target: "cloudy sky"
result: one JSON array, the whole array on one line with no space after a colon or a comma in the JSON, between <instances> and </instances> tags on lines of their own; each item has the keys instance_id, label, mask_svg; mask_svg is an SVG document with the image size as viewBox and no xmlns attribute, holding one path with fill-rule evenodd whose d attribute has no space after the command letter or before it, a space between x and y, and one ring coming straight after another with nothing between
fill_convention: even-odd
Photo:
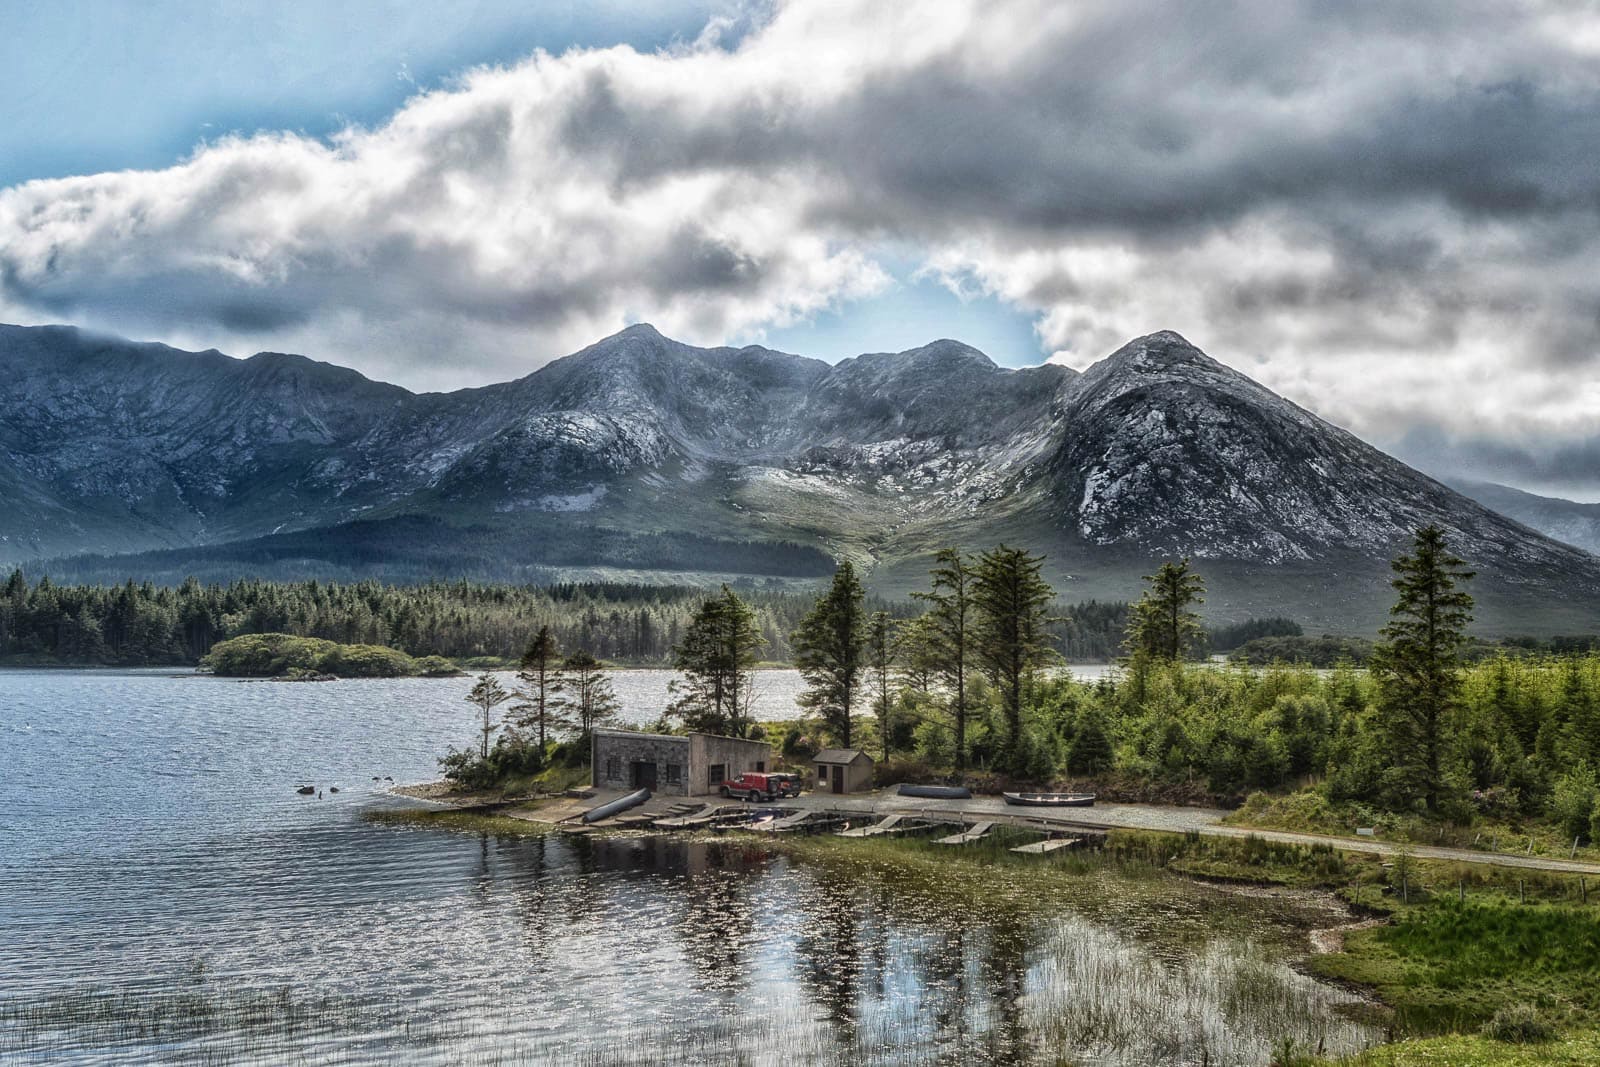
<instances>
[{"instance_id":1,"label":"cloudy sky","mask_svg":"<svg viewBox=\"0 0 1600 1067\"><path fill-rule=\"evenodd\" d=\"M443 388L509 378L637 320L694 343L760 342L829 359L955 335L1013 366L1052 358L1082 368L1137 334L1168 327L1280 392L1430 470L1465 472L1582 499L1600 499L1600 4L1593 2L1240 3L1019 0L530 3L525 0L226 4L4 1L7 31L0 43L0 320L64 321L185 346L300 351L413 387Z\"/></svg>"}]
</instances>

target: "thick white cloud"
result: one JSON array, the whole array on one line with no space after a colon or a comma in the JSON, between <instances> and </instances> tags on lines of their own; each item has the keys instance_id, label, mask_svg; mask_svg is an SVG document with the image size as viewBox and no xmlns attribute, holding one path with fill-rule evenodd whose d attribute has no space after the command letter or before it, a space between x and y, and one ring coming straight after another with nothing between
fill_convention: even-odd
<instances>
[{"instance_id":1,"label":"thick white cloud","mask_svg":"<svg viewBox=\"0 0 1600 1067\"><path fill-rule=\"evenodd\" d=\"M289 134L218 141L172 169L35 182L0 193L0 311L13 318L67 320L180 343L295 348L411 384L454 384L515 374L640 317L692 342L746 337L883 289L880 249L913 250L928 271L1036 314L1044 348L1081 367L1135 334L1170 327L1302 402L1383 442L1415 430L1508 443L1528 452L1600 436L1600 270L1600 14L1582 1L1334 6L1312 0L1232 4L789 0L726 49L715 26L693 45L651 55L624 48L534 56L514 68L471 71L451 88L414 98L384 126L321 142Z\"/></svg>"}]
</instances>

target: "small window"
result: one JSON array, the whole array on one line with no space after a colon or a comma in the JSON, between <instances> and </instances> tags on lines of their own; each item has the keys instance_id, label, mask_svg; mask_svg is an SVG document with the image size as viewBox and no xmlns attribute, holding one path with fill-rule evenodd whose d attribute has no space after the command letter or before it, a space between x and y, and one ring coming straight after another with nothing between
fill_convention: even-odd
<instances>
[{"instance_id":1,"label":"small window","mask_svg":"<svg viewBox=\"0 0 1600 1067\"><path fill-rule=\"evenodd\" d=\"M622 776L621 771L621 763L620 758L612 757L606 760L605 769L605 775L608 780L620 780Z\"/></svg>"},{"instance_id":2,"label":"small window","mask_svg":"<svg viewBox=\"0 0 1600 1067\"><path fill-rule=\"evenodd\" d=\"M665 781L669 784L681 784L682 780L682 765L673 763L669 763L665 765Z\"/></svg>"}]
</instances>

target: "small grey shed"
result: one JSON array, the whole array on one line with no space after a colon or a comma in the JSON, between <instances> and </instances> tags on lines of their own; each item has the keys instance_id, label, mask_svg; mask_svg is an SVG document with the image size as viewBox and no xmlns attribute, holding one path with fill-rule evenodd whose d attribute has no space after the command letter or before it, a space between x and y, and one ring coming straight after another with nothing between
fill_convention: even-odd
<instances>
[{"instance_id":1,"label":"small grey shed","mask_svg":"<svg viewBox=\"0 0 1600 1067\"><path fill-rule=\"evenodd\" d=\"M824 749L818 752L813 760L816 768L818 791L840 794L871 789L875 764L872 757L860 749Z\"/></svg>"}]
</instances>

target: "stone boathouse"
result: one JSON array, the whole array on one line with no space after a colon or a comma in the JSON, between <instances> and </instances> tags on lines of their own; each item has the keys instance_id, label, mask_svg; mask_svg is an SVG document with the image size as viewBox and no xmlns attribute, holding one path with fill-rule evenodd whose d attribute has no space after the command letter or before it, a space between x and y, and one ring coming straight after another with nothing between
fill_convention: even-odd
<instances>
[{"instance_id":1,"label":"stone boathouse","mask_svg":"<svg viewBox=\"0 0 1600 1067\"><path fill-rule=\"evenodd\" d=\"M608 729L599 729L592 734L592 785L597 788L629 790L647 788L659 795L703 796L716 794L721 782L748 771L767 771L771 761L771 746L767 743L703 733L672 735Z\"/></svg>"}]
</instances>

